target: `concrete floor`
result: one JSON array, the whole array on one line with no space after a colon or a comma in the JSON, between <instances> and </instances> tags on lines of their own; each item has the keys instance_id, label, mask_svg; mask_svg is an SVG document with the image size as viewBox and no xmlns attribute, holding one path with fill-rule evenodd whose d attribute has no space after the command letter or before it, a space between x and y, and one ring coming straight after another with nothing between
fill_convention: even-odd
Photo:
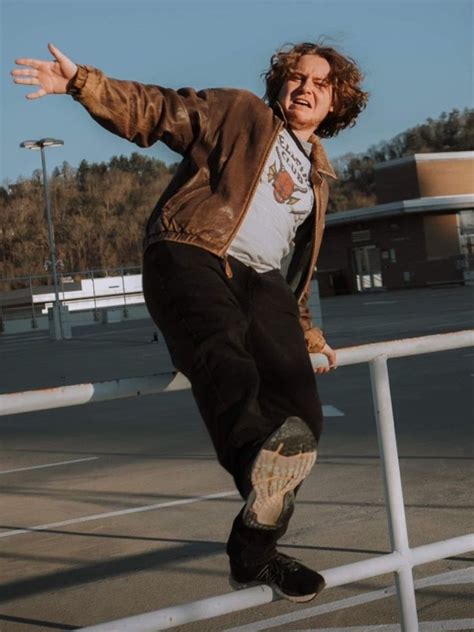
<instances>
[{"instance_id":1,"label":"concrete floor","mask_svg":"<svg viewBox=\"0 0 474 632\"><path fill-rule=\"evenodd\" d=\"M67 630L230 592L225 545L231 522L241 505L229 477L217 464L190 392L178 392L1 418L0 632ZM469 349L391 360L389 365L410 541L413 546L465 534L472 530L472 478L474 349ZM323 402L344 412L344 416L327 418L318 464L302 488L295 516L280 549L319 569L330 568L390 551L384 499L367 365L344 367L318 380ZM154 326L148 321L77 329L71 342L50 342L43 333L0 338L1 392L7 392L149 374L172 369L163 341L151 343ZM473 294L470 288L439 289L327 298L322 301L325 334L334 347L472 328ZM382 590L393 584L393 576L388 575L325 591L313 602L301 606L282 601L175 629L189 631L314 630L391 632L398 619L396 597ZM415 568L415 578L422 581L417 594L419 617L427 630L474 630L472 598L472 553ZM17 533L18 529L42 524L42 531Z\"/></svg>"}]
</instances>

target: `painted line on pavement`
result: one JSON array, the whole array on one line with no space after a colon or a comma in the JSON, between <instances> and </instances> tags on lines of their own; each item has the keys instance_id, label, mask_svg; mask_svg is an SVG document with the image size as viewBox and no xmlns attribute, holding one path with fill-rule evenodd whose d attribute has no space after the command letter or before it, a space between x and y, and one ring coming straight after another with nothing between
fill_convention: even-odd
<instances>
[{"instance_id":1,"label":"painted line on pavement","mask_svg":"<svg viewBox=\"0 0 474 632\"><path fill-rule=\"evenodd\" d=\"M18 468L7 470L0 470L0 475L12 473L32 470L53 467L64 465L71 464L79 463L99 459L99 457L87 457L89 458L84 458L72 460L33 466L22 468Z\"/></svg>"},{"instance_id":2,"label":"painted line on pavement","mask_svg":"<svg viewBox=\"0 0 474 632\"><path fill-rule=\"evenodd\" d=\"M459 630L468 630L473 629L474 623L474 619L455 619L451 620L423 622L419 622L419 632L445 632ZM338 628L311 628L295 630L294 632L401 632L401 628L400 624L382 624L380 625L375 625Z\"/></svg>"},{"instance_id":3,"label":"painted line on pavement","mask_svg":"<svg viewBox=\"0 0 474 632\"><path fill-rule=\"evenodd\" d=\"M396 589L394 585L383 589L355 596L309 608L303 610L282 615L265 620L255 622L232 628L226 628L224 632L259 632L259 631L286 625L312 617L372 602L396 595ZM426 577L414 582L416 589L440 585L471 583L474 581L474 566L469 568L452 571L433 576ZM333 632L338 632L335 628Z\"/></svg>"},{"instance_id":4,"label":"painted line on pavement","mask_svg":"<svg viewBox=\"0 0 474 632\"><path fill-rule=\"evenodd\" d=\"M470 325L472 328L472 319L467 319L469 320L464 319L456 320L456 322L450 321L436 323L435 325L427 326L424 328L429 329L437 329L438 327L447 326L457 327L461 325Z\"/></svg>"},{"instance_id":5,"label":"painted line on pavement","mask_svg":"<svg viewBox=\"0 0 474 632\"><path fill-rule=\"evenodd\" d=\"M50 338L49 334L44 335L26 334L27 335L17 334L3 334L0 338L0 343L5 344L10 344L16 342L30 342L38 340L45 340Z\"/></svg>"},{"instance_id":6,"label":"painted line on pavement","mask_svg":"<svg viewBox=\"0 0 474 632\"><path fill-rule=\"evenodd\" d=\"M158 509L194 503L209 500L239 495L236 490L231 492L224 492L202 496L183 499L168 502L142 506L129 509L90 515L68 520L16 529L0 533L0 538L4 538L27 533L40 532L44 530L104 519L131 514L155 510Z\"/></svg>"},{"instance_id":7,"label":"painted line on pavement","mask_svg":"<svg viewBox=\"0 0 474 632\"><path fill-rule=\"evenodd\" d=\"M331 405L324 405L322 406L323 412L323 416L326 417L344 417L345 413L339 409Z\"/></svg>"},{"instance_id":8,"label":"painted line on pavement","mask_svg":"<svg viewBox=\"0 0 474 632\"><path fill-rule=\"evenodd\" d=\"M120 335L125 332L135 331L141 334L141 328L137 326L137 327L118 328L111 331L107 331L105 332L101 330L96 332L81 333L76 336L76 339L89 338L102 338L103 336L107 336ZM146 333L152 333L152 325L150 325L150 330Z\"/></svg>"},{"instance_id":9,"label":"painted line on pavement","mask_svg":"<svg viewBox=\"0 0 474 632\"><path fill-rule=\"evenodd\" d=\"M0 344L0 348L3 352L7 353L11 353L17 351L23 351L26 349L31 349L33 343L46 342L42 339L35 339L28 341L22 341L18 340Z\"/></svg>"}]
</instances>

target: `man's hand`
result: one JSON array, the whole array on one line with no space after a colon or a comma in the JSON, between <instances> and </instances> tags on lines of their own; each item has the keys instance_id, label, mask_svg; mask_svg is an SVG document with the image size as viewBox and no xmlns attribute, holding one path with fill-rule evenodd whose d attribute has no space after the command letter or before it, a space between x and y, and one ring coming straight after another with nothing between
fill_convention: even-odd
<instances>
[{"instance_id":1,"label":"man's hand","mask_svg":"<svg viewBox=\"0 0 474 632\"><path fill-rule=\"evenodd\" d=\"M337 369L337 361L336 352L326 343L324 347L318 352L326 356L328 360L328 366L319 367L315 369L315 373L320 374L325 373L333 369Z\"/></svg>"},{"instance_id":2,"label":"man's hand","mask_svg":"<svg viewBox=\"0 0 474 632\"><path fill-rule=\"evenodd\" d=\"M48 43L48 49L55 59L55 61L45 61L28 58L19 58L15 60L15 64L30 67L23 69L15 69L11 71L15 83L19 84L39 86L39 90L26 95L26 99L36 99L49 94L65 94L68 81L73 78L77 71L77 65L73 62L51 43Z\"/></svg>"}]
</instances>

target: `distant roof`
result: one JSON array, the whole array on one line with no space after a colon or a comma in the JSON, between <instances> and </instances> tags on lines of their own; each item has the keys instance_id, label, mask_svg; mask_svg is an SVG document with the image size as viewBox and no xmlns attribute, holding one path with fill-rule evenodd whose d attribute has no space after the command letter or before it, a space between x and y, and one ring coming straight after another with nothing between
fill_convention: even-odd
<instances>
[{"instance_id":1,"label":"distant roof","mask_svg":"<svg viewBox=\"0 0 474 632\"><path fill-rule=\"evenodd\" d=\"M425 197L408 200L392 202L378 205L371 207L348 210L335 213L331 213L326 216L326 226L339 225L352 222L371 219L377 219L392 216L431 212L444 212L474 209L474 194L462 194L457 195ZM474 152L462 152L465 153L474 153Z\"/></svg>"},{"instance_id":2,"label":"distant roof","mask_svg":"<svg viewBox=\"0 0 474 632\"><path fill-rule=\"evenodd\" d=\"M442 160L459 160L474 159L474 151L459 151L457 152L420 153L415 154L397 159L382 162L374 165L374 169L377 170L388 168L399 165L414 162Z\"/></svg>"}]
</instances>

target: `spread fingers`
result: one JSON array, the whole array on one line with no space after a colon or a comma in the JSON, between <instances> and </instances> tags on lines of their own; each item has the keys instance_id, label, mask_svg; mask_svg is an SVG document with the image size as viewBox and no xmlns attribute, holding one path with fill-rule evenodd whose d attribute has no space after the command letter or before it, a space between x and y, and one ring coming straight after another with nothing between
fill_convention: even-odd
<instances>
[{"instance_id":1,"label":"spread fingers","mask_svg":"<svg viewBox=\"0 0 474 632\"><path fill-rule=\"evenodd\" d=\"M38 76L38 70L33 68L29 68L27 69L13 69L11 72L12 75L16 77L23 76L27 76L34 77Z\"/></svg>"},{"instance_id":2,"label":"spread fingers","mask_svg":"<svg viewBox=\"0 0 474 632\"><path fill-rule=\"evenodd\" d=\"M14 82L18 84L29 85L40 85L40 81L35 77L28 77L26 78L16 78L15 77Z\"/></svg>"},{"instance_id":3,"label":"spread fingers","mask_svg":"<svg viewBox=\"0 0 474 632\"><path fill-rule=\"evenodd\" d=\"M21 65L30 66L33 68L39 68L42 62L39 60L31 58L19 58L15 60L16 65Z\"/></svg>"}]
</instances>

